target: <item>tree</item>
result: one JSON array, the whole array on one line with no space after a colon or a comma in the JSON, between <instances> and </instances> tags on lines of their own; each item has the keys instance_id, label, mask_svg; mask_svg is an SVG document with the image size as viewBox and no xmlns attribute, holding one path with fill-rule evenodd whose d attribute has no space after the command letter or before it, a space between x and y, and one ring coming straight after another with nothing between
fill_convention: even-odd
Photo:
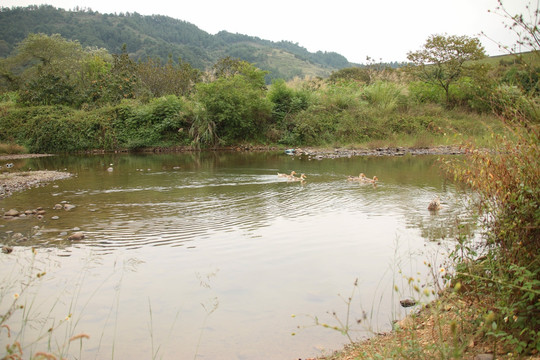
<instances>
[{"instance_id":1,"label":"tree","mask_svg":"<svg viewBox=\"0 0 540 360\"><path fill-rule=\"evenodd\" d=\"M431 35L426 42L421 50L414 52L409 52L407 58L416 66L412 69L421 80L443 88L446 96L446 103L450 105L450 97L449 93L450 85L454 83L463 76L468 69L466 62L481 59L485 57L484 49L481 45L479 39L466 36L457 36Z\"/></svg>"},{"instance_id":2,"label":"tree","mask_svg":"<svg viewBox=\"0 0 540 360\"><path fill-rule=\"evenodd\" d=\"M81 58L83 53L82 47L78 41L73 41L67 40L58 34L54 34L50 36L43 34L29 34L17 47L17 58L23 63L31 63L37 59L42 67L66 65L64 63L72 63L76 60Z\"/></svg>"}]
</instances>

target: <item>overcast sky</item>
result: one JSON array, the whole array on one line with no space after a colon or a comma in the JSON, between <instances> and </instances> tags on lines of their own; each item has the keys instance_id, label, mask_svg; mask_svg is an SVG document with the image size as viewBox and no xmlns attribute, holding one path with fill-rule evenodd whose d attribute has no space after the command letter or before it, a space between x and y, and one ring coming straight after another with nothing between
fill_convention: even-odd
<instances>
[{"instance_id":1,"label":"overcast sky","mask_svg":"<svg viewBox=\"0 0 540 360\"><path fill-rule=\"evenodd\" d=\"M189 22L209 33L214 34L222 30L249 35L272 41L288 40L312 51L334 51L343 55L351 62L366 63L366 56L383 61L405 61L407 52L420 49L430 34L439 34L479 36L489 55L497 55L502 53L492 41L479 35L481 31L498 41L512 45L515 40L510 31L505 29L501 17L488 11L497 8L497 0L332 0L328 1L310 0L273 0L269 1L243 0L84 0L51 0L47 1L25 0L1 0L0 5L6 7L39 4L48 4L68 10L77 6L90 8L101 13L136 12L143 15L164 15ZM525 13L525 6L529 0L503 0L503 4L512 14ZM538 0L530 0L536 9Z\"/></svg>"}]
</instances>

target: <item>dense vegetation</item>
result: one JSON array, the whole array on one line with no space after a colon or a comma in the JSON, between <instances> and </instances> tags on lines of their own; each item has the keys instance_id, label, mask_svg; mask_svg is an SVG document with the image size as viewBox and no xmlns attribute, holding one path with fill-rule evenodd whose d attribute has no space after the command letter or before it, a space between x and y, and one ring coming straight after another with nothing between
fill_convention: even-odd
<instances>
[{"instance_id":1,"label":"dense vegetation","mask_svg":"<svg viewBox=\"0 0 540 360\"><path fill-rule=\"evenodd\" d=\"M250 36L222 31L214 36L187 22L160 15L144 16L137 13L103 14L87 9L76 8L71 11L61 10L48 5L0 9L0 57L6 57L15 49L18 43L34 32L50 35L58 34L67 39L79 41L83 47L103 48L112 53L121 53L124 43L131 58L136 61L151 58L166 61L170 57L175 62L179 59L202 71L209 67L221 58L229 56L253 63L261 69L271 71L266 78L292 78L296 76L326 76L333 70L351 66L345 57L333 52L321 52L311 53L297 44L285 41L273 42Z\"/></svg>"},{"instance_id":2,"label":"dense vegetation","mask_svg":"<svg viewBox=\"0 0 540 360\"><path fill-rule=\"evenodd\" d=\"M396 142L412 146L428 146L438 144L459 144L471 137L481 140L490 136L491 130L501 128L501 123L493 114L503 114L509 107L533 123L538 123L538 73L533 53L493 65L479 61L483 53L479 43L467 38L449 37L438 39L440 49L451 45L462 52L455 62L440 64L434 72L429 64L397 69L377 65L361 68L346 68L335 72L326 80L316 78L288 83L279 79L269 86L265 84L266 72L248 62L228 57L220 59L208 70L203 72L182 61L151 59L135 62L123 46L122 53L112 55L103 49L83 48L79 42L65 39L59 35L31 34L20 42L11 56L0 60L0 88L3 94L0 142L22 145L35 152L135 149L146 147L235 145L239 143L297 145L370 144L374 146ZM448 54L435 52L430 56L447 58ZM425 46L432 46L429 38Z\"/></svg>"}]
</instances>

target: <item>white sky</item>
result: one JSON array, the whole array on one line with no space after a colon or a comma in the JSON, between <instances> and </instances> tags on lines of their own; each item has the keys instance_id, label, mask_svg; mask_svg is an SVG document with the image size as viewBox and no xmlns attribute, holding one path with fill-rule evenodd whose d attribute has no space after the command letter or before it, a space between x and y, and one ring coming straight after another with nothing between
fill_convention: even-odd
<instances>
[{"instance_id":1,"label":"white sky","mask_svg":"<svg viewBox=\"0 0 540 360\"><path fill-rule=\"evenodd\" d=\"M253 0L108 0L50 0L46 1L26 0L1 0L0 5L6 7L39 4L48 4L68 10L77 6L90 8L101 13L136 12L143 15L164 15L189 22L209 33L214 34L222 30L249 35L272 41L288 40L312 51L334 51L343 55L351 62L366 63L366 56L385 61L405 61L407 52L420 49L430 34L439 34L479 36L489 55L498 55L502 53L492 41L479 35L482 30L493 39L511 46L515 41L511 32L505 29L501 17L488 11L497 8L497 0L334 0L330 1L310 0L274 0L265 2ZM530 0L503 0L504 5L512 14L525 13L525 6ZM531 0L535 9L540 0Z\"/></svg>"}]
</instances>

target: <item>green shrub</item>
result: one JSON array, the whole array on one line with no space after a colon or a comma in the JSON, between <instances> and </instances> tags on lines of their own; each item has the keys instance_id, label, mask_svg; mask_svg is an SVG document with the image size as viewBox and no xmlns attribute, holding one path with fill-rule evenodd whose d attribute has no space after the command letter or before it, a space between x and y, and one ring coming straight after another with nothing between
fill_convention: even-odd
<instances>
[{"instance_id":1,"label":"green shrub","mask_svg":"<svg viewBox=\"0 0 540 360\"><path fill-rule=\"evenodd\" d=\"M197 92L194 97L194 101L199 104L201 110L197 114L199 118L215 125L215 136L228 144L255 139L265 133L271 113L271 104L264 95L263 89L264 81L264 74L263 72L262 85L253 81L250 77L239 74L228 77L222 77L210 83L197 83Z\"/></svg>"},{"instance_id":2,"label":"green shrub","mask_svg":"<svg viewBox=\"0 0 540 360\"><path fill-rule=\"evenodd\" d=\"M409 82L408 89L410 98L415 104L430 103L443 104L445 101L445 95L444 91L441 87L423 82L419 81Z\"/></svg>"},{"instance_id":3,"label":"green shrub","mask_svg":"<svg viewBox=\"0 0 540 360\"><path fill-rule=\"evenodd\" d=\"M268 92L267 97L272 104L272 119L279 124L284 122L287 115L293 115L305 109L309 106L309 96L307 92L302 90L297 90L287 87L285 81L281 80L277 80L272 85Z\"/></svg>"},{"instance_id":4,"label":"green shrub","mask_svg":"<svg viewBox=\"0 0 540 360\"><path fill-rule=\"evenodd\" d=\"M44 74L36 79L31 81L23 87L20 93L20 101L26 105L63 105L72 106L78 102L79 98L75 87L64 78L53 74Z\"/></svg>"},{"instance_id":5,"label":"green shrub","mask_svg":"<svg viewBox=\"0 0 540 360\"><path fill-rule=\"evenodd\" d=\"M109 110L112 120L111 124L117 141L117 146L129 149L134 150L144 147L163 146L167 146L187 143L187 131L188 124L185 118L184 110L186 106L183 99L174 95L164 97L152 100L149 104L143 105L135 101L124 101Z\"/></svg>"},{"instance_id":6,"label":"green shrub","mask_svg":"<svg viewBox=\"0 0 540 360\"><path fill-rule=\"evenodd\" d=\"M540 107L538 102L538 98L532 98L525 96L521 90L516 86L512 86L505 84L501 84L495 88L491 98L491 106L493 111L507 119L519 119L538 123L540 120Z\"/></svg>"}]
</instances>

